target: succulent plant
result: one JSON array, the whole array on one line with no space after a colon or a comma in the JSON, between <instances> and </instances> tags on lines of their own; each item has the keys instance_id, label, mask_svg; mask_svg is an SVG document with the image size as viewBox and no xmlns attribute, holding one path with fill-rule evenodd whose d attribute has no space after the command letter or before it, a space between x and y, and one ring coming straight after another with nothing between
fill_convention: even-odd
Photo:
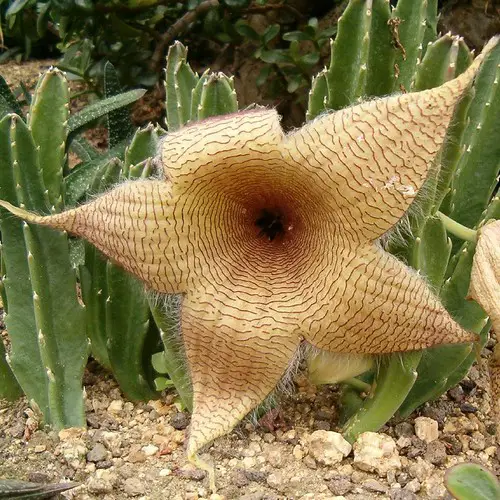
<instances>
[{"instance_id":1,"label":"succulent plant","mask_svg":"<svg viewBox=\"0 0 500 500\"><path fill-rule=\"evenodd\" d=\"M89 351L89 345L86 333L85 309L78 296L77 277L70 256L68 235L45 228L28 226L2 212L0 225L2 237L2 284L6 323L11 347L7 355L2 341L1 369L5 383L0 396L11 399L20 393L17 382L32 404L40 410L45 422L56 428L85 425L82 378ZM22 115L16 100L3 80L0 97L4 105L0 119L0 197L40 213L56 213L63 209L74 187L65 174L68 149L79 131L91 121L136 100L144 91L133 91L112 97L90 106L77 114L69 116L69 93L66 78L59 70L51 69L40 78L33 95L26 120Z\"/></svg>"},{"instance_id":2,"label":"succulent plant","mask_svg":"<svg viewBox=\"0 0 500 500\"><path fill-rule=\"evenodd\" d=\"M470 463L461 463L447 470L444 479L445 485L449 493L457 500L495 500L500 498L500 485L496 477L489 471L478 464Z\"/></svg>"},{"instance_id":3,"label":"succulent plant","mask_svg":"<svg viewBox=\"0 0 500 500\"><path fill-rule=\"evenodd\" d=\"M213 469L198 458L198 451L209 442L232 429L244 415L261 403L282 377L304 342L342 358L345 364L360 356L421 350L441 344L475 342L478 336L461 328L444 309L421 277L377 245L377 239L395 225L416 197L427 178L434 159L442 147L456 104L475 76L482 60L498 45L495 38L463 74L434 89L370 101L319 118L285 137L274 110L257 109L197 122L167 135L161 143L160 180L141 180L122 184L85 205L49 216L37 215L1 200L0 204L26 221L83 237L158 293L183 293L181 311L182 339L193 383L193 413L187 452L189 459L210 472L211 486L215 488ZM380 406L395 398L383 377L375 398L358 413L381 416ZM390 363L384 378L395 381L398 374ZM413 353L398 361L404 366L421 357Z\"/></svg>"},{"instance_id":4,"label":"succulent plant","mask_svg":"<svg viewBox=\"0 0 500 500\"><path fill-rule=\"evenodd\" d=\"M221 73L196 75L187 62L187 49L177 42L169 50L166 73L166 119L169 132L159 145L156 179L145 179L158 138L151 130L137 133L128 149L118 138L109 154L99 157L84 141L73 139L74 148L88 160L64 178L69 207L78 204L90 189L105 190L118 179L118 185L86 204L49 215L42 205L21 205L0 190L0 205L28 222L29 233L51 227L85 238L85 262L80 269L82 292L88 307L87 332L97 359L114 371L132 397L147 397L153 376L139 359L150 335L162 338L164 351L153 355L154 370L168 375L193 413L188 449L189 459L208 471L214 489L214 469L197 455L204 444L229 431L268 396L304 354L315 383L344 382L344 434L351 442L363 431L377 429L397 412L404 417L424 402L437 397L464 377L474 360L474 343L484 344L495 313L482 291L475 298L486 310L468 298L475 250L490 219L500 219L500 202L497 195L499 146L493 133L500 125L498 78L500 47L495 37L475 61L462 39L448 35L436 38L437 2L401 0L393 11L386 0L351 0L339 23L329 66L314 79L309 97L308 124L285 136L275 110L257 108L239 112L232 80ZM100 258L96 248L130 273L134 279ZM123 315L132 307L137 314L123 325ZM141 282L154 292L148 297L140 294ZM133 373L122 372L126 359L134 368ZM4 216L2 224L21 224L15 219ZM492 373L497 374L498 356L493 356ZM130 296L125 291L133 285L137 291ZM5 281L9 314L12 307ZM48 178L61 177L54 168ZM117 328L128 333L119 339Z\"/></svg>"}]
</instances>

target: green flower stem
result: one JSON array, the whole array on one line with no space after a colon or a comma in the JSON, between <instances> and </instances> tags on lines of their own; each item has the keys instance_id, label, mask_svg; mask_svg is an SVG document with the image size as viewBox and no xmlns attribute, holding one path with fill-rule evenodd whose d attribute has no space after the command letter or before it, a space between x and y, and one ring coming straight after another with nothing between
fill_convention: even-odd
<instances>
[{"instance_id":1,"label":"green flower stem","mask_svg":"<svg viewBox=\"0 0 500 500\"><path fill-rule=\"evenodd\" d=\"M372 387L371 385L357 378L353 377L342 381L342 383L348 385L353 388L360 392L364 392L368 393L371 391Z\"/></svg>"},{"instance_id":2,"label":"green flower stem","mask_svg":"<svg viewBox=\"0 0 500 500\"><path fill-rule=\"evenodd\" d=\"M463 240L473 242L477 242L477 231L466 227L447 216L441 212L438 211L437 213L440 218L445 226L446 230L451 233L455 236Z\"/></svg>"}]
</instances>

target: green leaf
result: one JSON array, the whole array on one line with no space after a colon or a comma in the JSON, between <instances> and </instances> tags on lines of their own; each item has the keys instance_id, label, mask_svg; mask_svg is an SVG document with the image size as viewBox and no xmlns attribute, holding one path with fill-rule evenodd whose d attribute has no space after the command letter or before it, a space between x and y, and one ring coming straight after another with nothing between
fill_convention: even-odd
<instances>
[{"instance_id":1,"label":"green leaf","mask_svg":"<svg viewBox=\"0 0 500 500\"><path fill-rule=\"evenodd\" d=\"M297 74L290 77L289 77L287 86L287 90L289 93L293 93L303 85L306 83L305 80L301 74Z\"/></svg>"},{"instance_id":2,"label":"green leaf","mask_svg":"<svg viewBox=\"0 0 500 500\"><path fill-rule=\"evenodd\" d=\"M307 54L306 54L300 58L300 62L307 65L313 65L317 63L318 63L320 56L319 52L311 52Z\"/></svg>"},{"instance_id":3,"label":"green leaf","mask_svg":"<svg viewBox=\"0 0 500 500\"><path fill-rule=\"evenodd\" d=\"M78 113L71 116L68 121L68 127L69 133L74 133L96 119L107 114L112 111L116 110L134 102L141 98L145 94L146 90L144 89L134 89L118 95L101 100L86 107Z\"/></svg>"},{"instance_id":4,"label":"green leaf","mask_svg":"<svg viewBox=\"0 0 500 500\"><path fill-rule=\"evenodd\" d=\"M286 41L298 41L311 40L311 37L306 33L302 31L294 31L288 32L283 34L282 38Z\"/></svg>"},{"instance_id":5,"label":"green leaf","mask_svg":"<svg viewBox=\"0 0 500 500\"><path fill-rule=\"evenodd\" d=\"M242 20L238 20L235 25L235 28L238 33L242 36L251 40L258 41L260 40L259 34L246 22Z\"/></svg>"},{"instance_id":6,"label":"green leaf","mask_svg":"<svg viewBox=\"0 0 500 500\"><path fill-rule=\"evenodd\" d=\"M272 67L270 66L264 66L266 67L262 68L257 77L256 81L256 85L259 87L263 85L266 82L270 75L272 71Z\"/></svg>"},{"instance_id":7,"label":"green leaf","mask_svg":"<svg viewBox=\"0 0 500 500\"><path fill-rule=\"evenodd\" d=\"M250 3L250 0L222 0L222 2L226 5L231 8L243 8L247 7Z\"/></svg>"},{"instance_id":8,"label":"green leaf","mask_svg":"<svg viewBox=\"0 0 500 500\"><path fill-rule=\"evenodd\" d=\"M4 78L0 74L0 97L2 97L6 104L9 113L11 112L16 114L22 117L23 116L21 107L18 101L7 83ZM1 115L0 118L4 118Z\"/></svg>"},{"instance_id":9,"label":"green leaf","mask_svg":"<svg viewBox=\"0 0 500 500\"><path fill-rule=\"evenodd\" d=\"M500 485L498 481L492 473L480 465L473 463L461 463L447 470L444 480L446 489L458 500L498 500L500 497Z\"/></svg>"},{"instance_id":10,"label":"green leaf","mask_svg":"<svg viewBox=\"0 0 500 500\"><path fill-rule=\"evenodd\" d=\"M264 45L266 45L273 39L277 36L280 31L280 25L276 24L274 24L267 27L262 36L262 40Z\"/></svg>"},{"instance_id":11,"label":"green leaf","mask_svg":"<svg viewBox=\"0 0 500 500\"><path fill-rule=\"evenodd\" d=\"M130 111L127 105L111 111L107 115L108 140L110 149L115 146L132 135L134 128L130 119ZM117 72L111 62L107 61L104 67L104 93L106 98L108 98L119 95L122 91Z\"/></svg>"},{"instance_id":12,"label":"green leaf","mask_svg":"<svg viewBox=\"0 0 500 500\"><path fill-rule=\"evenodd\" d=\"M14 0L11 4L7 10L5 14L7 18L16 14L22 10L30 1L31 0Z\"/></svg>"},{"instance_id":13,"label":"green leaf","mask_svg":"<svg viewBox=\"0 0 500 500\"><path fill-rule=\"evenodd\" d=\"M261 60L267 63L292 63L293 61L287 51L282 49L277 49L275 50L262 50L259 57Z\"/></svg>"}]
</instances>

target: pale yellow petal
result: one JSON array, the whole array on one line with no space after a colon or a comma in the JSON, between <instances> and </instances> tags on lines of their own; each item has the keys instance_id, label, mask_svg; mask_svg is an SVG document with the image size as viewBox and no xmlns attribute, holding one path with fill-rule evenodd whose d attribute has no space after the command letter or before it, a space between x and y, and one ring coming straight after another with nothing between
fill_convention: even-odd
<instances>
[{"instance_id":1,"label":"pale yellow petal","mask_svg":"<svg viewBox=\"0 0 500 500\"><path fill-rule=\"evenodd\" d=\"M368 243L354 254L339 254L336 266L323 274L331 273L323 280L330 285L326 293L318 289L318 307L309 309L310 317L303 321L305 339L316 347L334 352L361 354L378 354L425 349L440 344L474 342L477 335L465 331L453 320L420 276L391 255Z\"/></svg>"},{"instance_id":2,"label":"pale yellow petal","mask_svg":"<svg viewBox=\"0 0 500 500\"><path fill-rule=\"evenodd\" d=\"M489 316L492 322L493 328L496 332L500 332L500 221L494 221L484 226L480 229L472 266L469 294L472 298L480 304Z\"/></svg>"},{"instance_id":3,"label":"pale yellow petal","mask_svg":"<svg viewBox=\"0 0 500 500\"><path fill-rule=\"evenodd\" d=\"M275 387L287 369L300 342L298 335L293 330L296 325L275 324L272 317L257 313L251 306L236 298L237 290L231 296L203 295L185 297L182 304L182 335L193 384L193 411L188 444L188 457L194 457L201 448L216 438L229 432L253 409L261 403Z\"/></svg>"},{"instance_id":4,"label":"pale yellow petal","mask_svg":"<svg viewBox=\"0 0 500 500\"><path fill-rule=\"evenodd\" d=\"M376 99L320 117L287 137L287 146L291 159L303 169L309 168L309 182L315 182L330 202L337 215L338 230L346 231L359 240L375 240L391 228L403 215L422 186L441 147L456 104L475 75L482 59L497 44L498 38L492 40L467 71L457 78L439 87L421 92L393 96L388 98Z\"/></svg>"},{"instance_id":5,"label":"pale yellow petal","mask_svg":"<svg viewBox=\"0 0 500 500\"><path fill-rule=\"evenodd\" d=\"M66 231L74 235L82 237L92 243L108 257L142 280L150 287L160 292L173 293L185 291L188 277L188 261L193 252L188 250L186 230L173 215L175 207L171 195L170 184L166 182L150 181L135 181L125 183L90 202L77 208L50 216L37 216L0 200L0 204L16 215L27 221Z\"/></svg>"},{"instance_id":6,"label":"pale yellow petal","mask_svg":"<svg viewBox=\"0 0 500 500\"><path fill-rule=\"evenodd\" d=\"M228 115L213 117L193 124L165 136L160 146L160 158L164 176L174 182L174 194L177 195L186 190L194 190L201 184L205 184L214 176L225 176L242 167L246 168L259 167L273 168L276 161L281 162L280 147L283 137L278 114L274 109L257 108L250 110Z\"/></svg>"},{"instance_id":7,"label":"pale yellow petal","mask_svg":"<svg viewBox=\"0 0 500 500\"><path fill-rule=\"evenodd\" d=\"M498 340L500 336L500 220L491 222L479 229L479 234L473 261L469 294L473 299L481 305L491 319L493 329L497 337L497 342L490 363L490 376L492 392L492 408L498 424L500 420L500 344ZM497 438L500 444L500 425L497 425Z\"/></svg>"}]
</instances>

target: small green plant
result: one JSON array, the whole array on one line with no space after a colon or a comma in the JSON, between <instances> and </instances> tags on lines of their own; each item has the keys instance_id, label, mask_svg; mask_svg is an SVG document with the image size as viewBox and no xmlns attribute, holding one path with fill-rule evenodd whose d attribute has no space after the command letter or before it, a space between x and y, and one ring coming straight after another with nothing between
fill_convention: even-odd
<instances>
[{"instance_id":1,"label":"small green plant","mask_svg":"<svg viewBox=\"0 0 500 500\"><path fill-rule=\"evenodd\" d=\"M461 463L447 470L444 481L447 490L456 500L498 500L500 497L500 484L495 476L489 471L480 465L472 463Z\"/></svg>"},{"instance_id":2,"label":"small green plant","mask_svg":"<svg viewBox=\"0 0 500 500\"><path fill-rule=\"evenodd\" d=\"M24 225L2 213L1 219L2 294L11 346L7 357L2 355L0 364L5 383L0 388L0 396L11 399L19 392L18 383L33 405L39 409L45 421L56 428L85 425L82 385L81 381L89 350L85 324L86 312L78 297L77 281L67 235ZM67 151L76 143L90 155L98 155L96 151L77 134L95 119L111 113L139 98L145 91L139 90L113 96L92 105L74 115L69 116L69 96L66 78L59 70L51 69L40 79L34 92L26 118L4 80L0 82L0 127L1 171L0 192L2 197L44 213L56 213L81 198L83 176L79 177L80 183L74 182L78 171L90 172L85 161L70 171L67 167ZM108 160L94 160L94 177L99 167Z\"/></svg>"}]
</instances>

